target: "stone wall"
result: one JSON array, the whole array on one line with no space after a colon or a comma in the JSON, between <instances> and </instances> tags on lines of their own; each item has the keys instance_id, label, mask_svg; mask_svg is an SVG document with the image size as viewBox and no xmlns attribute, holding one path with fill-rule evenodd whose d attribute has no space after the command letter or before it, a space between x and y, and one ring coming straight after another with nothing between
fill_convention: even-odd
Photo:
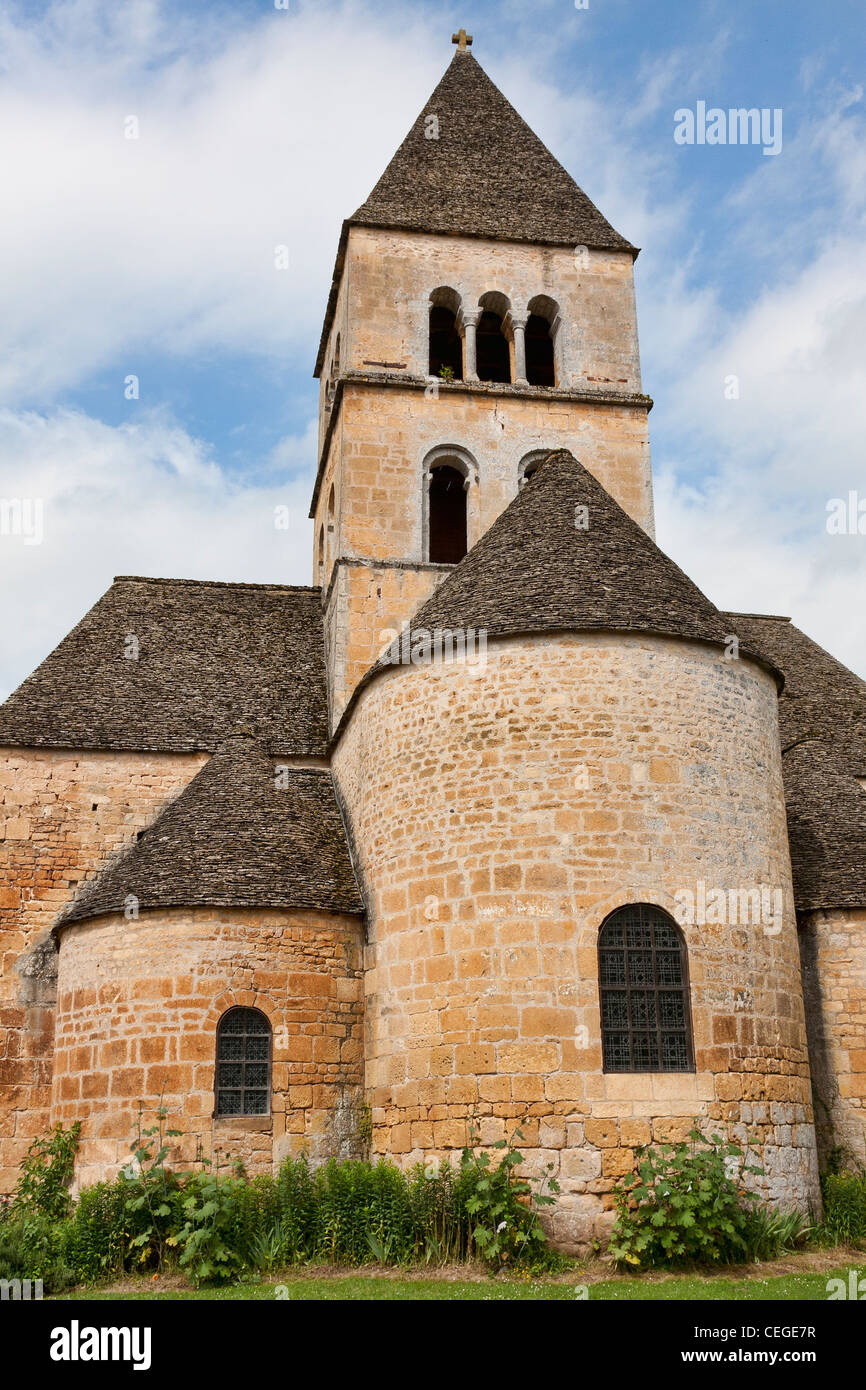
<instances>
[{"instance_id":1,"label":"stone wall","mask_svg":"<svg viewBox=\"0 0 866 1390\"><path fill-rule=\"evenodd\" d=\"M415 376L427 376L429 365L429 316L431 291L448 286L460 296L464 309L478 309L480 297L493 290L507 297L514 312L526 314L529 301L542 294L559 304L561 324L556 338L557 384L570 390L606 386L633 393L641 392L632 252L544 246L355 226L350 228L343 279L345 302L339 301L330 341L342 327L341 370L360 371L395 367Z\"/></svg>"},{"instance_id":2,"label":"stone wall","mask_svg":"<svg viewBox=\"0 0 866 1390\"><path fill-rule=\"evenodd\" d=\"M602 634L492 643L482 668L452 664L398 668L376 678L363 693L335 751L334 768L354 837L369 910L366 1053L375 1148L408 1162L460 1148L474 1115L484 1143L502 1138L522 1116L532 1168L551 1162L563 1189L553 1229L563 1244L578 1249L606 1229L611 1188L642 1142L684 1136L696 1114L704 1125L758 1138L767 1175L760 1184L772 1200L802 1206L818 1197L815 1141L781 775L775 684L763 670L698 644ZM596 940L604 916L621 904L643 900L675 912L683 889L698 893L700 883L725 890L764 885L780 889L783 907L779 921L686 924L696 1071L682 1074L607 1074L602 1070Z\"/></svg>"},{"instance_id":3,"label":"stone wall","mask_svg":"<svg viewBox=\"0 0 866 1390\"><path fill-rule=\"evenodd\" d=\"M84 1121L76 1182L83 1185L114 1174L127 1159L141 1103L150 1123L161 1096L168 1111L168 1125L183 1132L172 1145L169 1163L181 1165L202 1157L241 1157L251 1173L270 1171L288 1154L307 1152L314 1162L332 1155L353 1156L360 1152L363 1069L363 997L361 927L356 917L322 912L180 909L144 912L133 922L118 913L67 927L62 934L59 965L52 1122ZM273 1031L272 1114L228 1120L214 1118L215 1033L220 1016L233 1006L255 1007L267 1015Z\"/></svg>"},{"instance_id":4,"label":"stone wall","mask_svg":"<svg viewBox=\"0 0 866 1390\"><path fill-rule=\"evenodd\" d=\"M112 852L132 840L189 781L207 759L207 754L112 753L0 748L0 1061L0 1192L14 1187L19 1163L33 1137L46 1129L49 1116L57 959L49 928L82 879L92 876Z\"/></svg>"},{"instance_id":5,"label":"stone wall","mask_svg":"<svg viewBox=\"0 0 866 1390\"><path fill-rule=\"evenodd\" d=\"M452 566L340 560L336 566L326 601L324 622L331 728L335 727L355 687L364 674L450 570Z\"/></svg>"},{"instance_id":6,"label":"stone wall","mask_svg":"<svg viewBox=\"0 0 866 1390\"><path fill-rule=\"evenodd\" d=\"M866 912L862 909L812 912L805 917L800 933L806 1015L809 1038L817 1140L822 1160L834 1149L843 1148L847 1154L866 1164Z\"/></svg>"}]
</instances>

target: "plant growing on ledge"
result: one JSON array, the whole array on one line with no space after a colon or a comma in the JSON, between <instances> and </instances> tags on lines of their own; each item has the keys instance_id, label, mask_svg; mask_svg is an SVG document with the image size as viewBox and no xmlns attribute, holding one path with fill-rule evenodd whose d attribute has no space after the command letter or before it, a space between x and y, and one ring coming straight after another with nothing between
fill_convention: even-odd
<instances>
[{"instance_id":1,"label":"plant growing on ledge","mask_svg":"<svg viewBox=\"0 0 866 1390\"><path fill-rule=\"evenodd\" d=\"M454 370L451 366L443 365L439 367L439 375L440 379L446 382L453 382L454 378Z\"/></svg>"}]
</instances>

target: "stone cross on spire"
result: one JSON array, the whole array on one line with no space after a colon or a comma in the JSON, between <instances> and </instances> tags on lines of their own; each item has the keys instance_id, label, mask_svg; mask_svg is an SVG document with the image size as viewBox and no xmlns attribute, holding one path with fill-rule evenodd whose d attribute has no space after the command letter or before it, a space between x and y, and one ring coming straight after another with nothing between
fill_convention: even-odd
<instances>
[{"instance_id":1,"label":"stone cross on spire","mask_svg":"<svg viewBox=\"0 0 866 1390\"><path fill-rule=\"evenodd\" d=\"M458 33L452 34L452 43L458 45L458 52L466 52L473 41L473 36L467 34L464 28L461 28Z\"/></svg>"}]
</instances>

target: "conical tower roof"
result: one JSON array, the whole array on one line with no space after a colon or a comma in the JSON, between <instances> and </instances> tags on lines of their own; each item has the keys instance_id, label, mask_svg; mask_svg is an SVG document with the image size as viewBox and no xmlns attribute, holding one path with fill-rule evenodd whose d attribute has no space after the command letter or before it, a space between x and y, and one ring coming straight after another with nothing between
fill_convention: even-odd
<instances>
[{"instance_id":1,"label":"conical tower roof","mask_svg":"<svg viewBox=\"0 0 866 1390\"><path fill-rule=\"evenodd\" d=\"M437 87L366 201L343 223L314 373L321 374L345 259L348 234L353 225L531 243L627 251L636 256L638 251L612 226L501 93L468 50L458 49Z\"/></svg>"},{"instance_id":2,"label":"conical tower roof","mask_svg":"<svg viewBox=\"0 0 866 1390\"><path fill-rule=\"evenodd\" d=\"M59 918L58 927L89 917L122 910L130 894L136 898L140 909L181 906L233 906L314 909L361 914L363 910L329 771L292 768L276 764L250 736L231 736L184 790L130 846L109 862L95 878L88 881Z\"/></svg>"},{"instance_id":3,"label":"conical tower roof","mask_svg":"<svg viewBox=\"0 0 866 1390\"><path fill-rule=\"evenodd\" d=\"M595 629L667 635L725 645L730 628L714 605L618 504L590 472L565 449L550 453L515 499L415 615L411 627L427 630L457 628L485 629L490 636L562 630L578 631Z\"/></svg>"},{"instance_id":4,"label":"conical tower roof","mask_svg":"<svg viewBox=\"0 0 866 1390\"><path fill-rule=\"evenodd\" d=\"M556 450L543 460L524 488L416 613L409 627L367 672L353 693L339 725L344 727L363 687L381 671L392 669L414 642L439 633L485 633L490 638L561 632L605 631L666 636L727 647L732 626L703 593L618 504L588 470L566 450ZM770 672L781 686L783 680L775 665L743 641L737 654L753 659Z\"/></svg>"},{"instance_id":5,"label":"conical tower roof","mask_svg":"<svg viewBox=\"0 0 866 1390\"><path fill-rule=\"evenodd\" d=\"M629 242L616 231L506 99L469 52L459 50L371 194L349 223L527 242L633 250Z\"/></svg>"}]
</instances>

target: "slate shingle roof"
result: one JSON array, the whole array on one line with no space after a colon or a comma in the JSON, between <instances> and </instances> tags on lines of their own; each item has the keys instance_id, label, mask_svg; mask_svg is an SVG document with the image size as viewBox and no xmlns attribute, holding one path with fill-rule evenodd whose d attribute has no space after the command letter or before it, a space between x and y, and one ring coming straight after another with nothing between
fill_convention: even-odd
<instances>
[{"instance_id":1,"label":"slate shingle roof","mask_svg":"<svg viewBox=\"0 0 866 1390\"><path fill-rule=\"evenodd\" d=\"M458 52L366 201L343 225L315 373L321 372L341 274L349 228L358 225L552 245L638 251L611 225L501 93L471 54ZM438 139L426 138L427 118L433 114L438 120Z\"/></svg>"},{"instance_id":2,"label":"slate shingle roof","mask_svg":"<svg viewBox=\"0 0 866 1390\"><path fill-rule=\"evenodd\" d=\"M785 685L779 703L784 781L796 906L800 911L866 905L866 795L857 778L866 778L866 683L784 617L725 613L725 619L735 633L784 671Z\"/></svg>"},{"instance_id":3,"label":"slate shingle roof","mask_svg":"<svg viewBox=\"0 0 866 1390\"><path fill-rule=\"evenodd\" d=\"M586 469L565 449L550 453L518 495L420 609L412 620L411 629L485 629L490 637L537 632L603 630L659 634L724 645L729 629L718 610ZM576 522L585 518L588 523L585 529Z\"/></svg>"},{"instance_id":4,"label":"slate shingle roof","mask_svg":"<svg viewBox=\"0 0 866 1390\"><path fill-rule=\"evenodd\" d=\"M506 99L471 54L458 52L367 200L349 221L356 224L538 243L634 250L630 243L617 233ZM437 138L427 138L428 117L435 116Z\"/></svg>"},{"instance_id":5,"label":"slate shingle roof","mask_svg":"<svg viewBox=\"0 0 866 1390\"><path fill-rule=\"evenodd\" d=\"M320 589L120 577L62 642L0 708L0 744L153 751L212 751L237 727L250 727L270 750L287 754L323 755L327 746L327 705ZM138 660L124 657L130 635L139 641Z\"/></svg>"},{"instance_id":6,"label":"slate shingle roof","mask_svg":"<svg viewBox=\"0 0 866 1390\"><path fill-rule=\"evenodd\" d=\"M806 736L822 737L841 752L853 773L866 777L866 683L784 617L726 613L724 618L749 646L761 652L785 673L785 686L780 701L780 725L783 748Z\"/></svg>"},{"instance_id":7,"label":"slate shingle roof","mask_svg":"<svg viewBox=\"0 0 866 1390\"><path fill-rule=\"evenodd\" d=\"M107 864L96 878L87 881L63 912L56 926L123 909L128 894L137 897L140 909L203 905L208 906L315 909L361 914L363 908L329 771L288 769L277 782L278 759L266 754L251 737L236 736L229 738L190 783L135 842Z\"/></svg>"},{"instance_id":8,"label":"slate shingle roof","mask_svg":"<svg viewBox=\"0 0 866 1390\"><path fill-rule=\"evenodd\" d=\"M866 907L866 792L847 767L845 758L825 740L807 739L790 749L783 758L788 825L796 906L801 910Z\"/></svg>"}]
</instances>

